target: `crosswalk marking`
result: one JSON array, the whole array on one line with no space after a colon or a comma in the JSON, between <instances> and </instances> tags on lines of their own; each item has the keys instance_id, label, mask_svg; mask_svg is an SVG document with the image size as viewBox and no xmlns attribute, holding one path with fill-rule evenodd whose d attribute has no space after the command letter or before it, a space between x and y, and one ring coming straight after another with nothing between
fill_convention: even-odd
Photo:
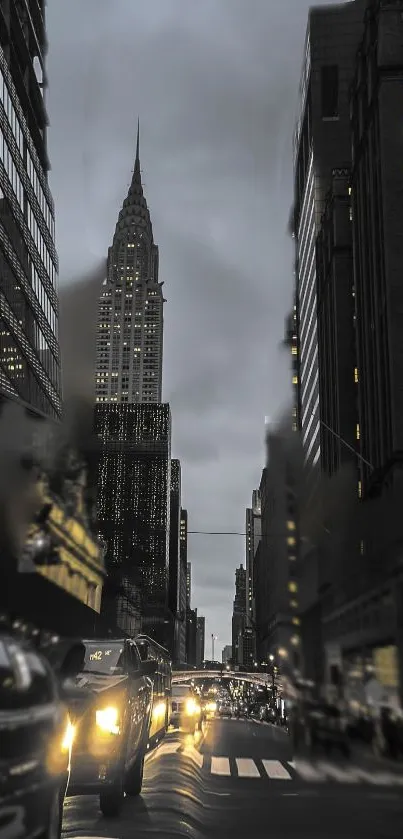
<instances>
[{"instance_id":1,"label":"crosswalk marking","mask_svg":"<svg viewBox=\"0 0 403 839\"><path fill-rule=\"evenodd\" d=\"M225 757L214 757L214 755L211 759L211 774L214 774L222 776L228 776L231 774L229 758Z\"/></svg>"},{"instance_id":2,"label":"crosswalk marking","mask_svg":"<svg viewBox=\"0 0 403 839\"><path fill-rule=\"evenodd\" d=\"M254 760L249 758L237 758L236 763L239 777L250 777L248 778L260 777L259 771Z\"/></svg>"},{"instance_id":3,"label":"crosswalk marking","mask_svg":"<svg viewBox=\"0 0 403 839\"><path fill-rule=\"evenodd\" d=\"M188 747L190 748L185 748L183 754L188 757L201 769L203 766L203 755L199 752L193 747Z\"/></svg>"},{"instance_id":4,"label":"crosswalk marking","mask_svg":"<svg viewBox=\"0 0 403 839\"><path fill-rule=\"evenodd\" d=\"M166 742L168 743L163 743L160 747L158 751L160 756L161 754L166 755L176 753L180 747L180 744L177 742L171 742L173 743Z\"/></svg>"},{"instance_id":5,"label":"crosswalk marking","mask_svg":"<svg viewBox=\"0 0 403 839\"><path fill-rule=\"evenodd\" d=\"M313 761L297 758L292 761L238 757L233 759L225 756L211 756L211 762L209 757L200 753L193 745L182 745L179 741L171 742L167 741L161 744L158 748L147 754L146 758L177 754L189 759L195 766L208 772L214 776L257 779L264 781L264 776L271 781L295 781L299 780L308 783L317 783L332 782L342 784L363 784L381 787L403 787L403 775L393 771L384 771L374 768L365 770L353 764L337 764L324 760ZM262 774L262 765L265 775Z\"/></svg>"},{"instance_id":6,"label":"crosswalk marking","mask_svg":"<svg viewBox=\"0 0 403 839\"><path fill-rule=\"evenodd\" d=\"M315 767L306 760L297 760L294 762L289 762L290 767L294 769L301 777L303 780L313 782L324 781L325 779L324 775L318 771L316 767Z\"/></svg>"},{"instance_id":7,"label":"crosswalk marking","mask_svg":"<svg viewBox=\"0 0 403 839\"><path fill-rule=\"evenodd\" d=\"M287 780L291 780L291 776L287 770L280 761L276 760L263 760L263 765L265 769L266 773L270 779Z\"/></svg>"}]
</instances>

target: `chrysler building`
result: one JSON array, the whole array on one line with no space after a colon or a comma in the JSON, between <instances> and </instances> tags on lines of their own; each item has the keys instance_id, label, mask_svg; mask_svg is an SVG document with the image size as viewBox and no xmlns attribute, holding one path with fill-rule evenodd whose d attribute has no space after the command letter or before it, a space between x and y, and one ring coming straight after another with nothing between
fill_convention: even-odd
<instances>
[{"instance_id":1,"label":"chrysler building","mask_svg":"<svg viewBox=\"0 0 403 839\"><path fill-rule=\"evenodd\" d=\"M112 245L108 250L107 275L101 290L97 329L96 352L96 377L95 390L97 403L160 403L162 398L163 316L163 299L162 284L158 280L158 247L154 242L150 216L142 186L139 153L139 128L138 124L136 155L131 185L119 214Z\"/></svg>"}]
</instances>

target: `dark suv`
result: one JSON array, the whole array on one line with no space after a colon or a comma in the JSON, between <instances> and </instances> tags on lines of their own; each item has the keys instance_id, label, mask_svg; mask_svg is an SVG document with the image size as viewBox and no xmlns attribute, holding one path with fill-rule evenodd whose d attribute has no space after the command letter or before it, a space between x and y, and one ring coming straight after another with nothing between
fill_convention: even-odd
<instances>
[{"instance_id":1,"label":"dark suv","mask_svg":"<svg viewBox=\"0 0 403 839\"><path fill-rule=\"evenodd\" d=\"M99 793L101 810L105 816L118 815L125 795L136 796L141 792L143 775L144 759L148 743L153 689L150 677L155 671L155 661L142 662L136 644L129 639L102 639L84 640L85 656L81 673L76 680L78 695L70 700L70 711L75 728L70 786L69 793L77 795Z\"/></svg>"}]
</instances>

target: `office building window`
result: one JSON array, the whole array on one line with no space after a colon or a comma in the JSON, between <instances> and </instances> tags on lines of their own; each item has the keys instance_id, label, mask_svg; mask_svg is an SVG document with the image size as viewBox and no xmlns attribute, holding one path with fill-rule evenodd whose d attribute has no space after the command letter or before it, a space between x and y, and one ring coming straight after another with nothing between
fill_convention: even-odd
<instances>
[{"instance_id":1,"label":"office building window","mask_svg":"<svg viewBox=\"0 0 403 839\"><path fill-rule=\"evenodd\" d=\"M339 116L338 106L339 92L339 86L338 65L327 65L321 67L321 111L323 119L333 119Z\"/></svg>"}]
</instances>

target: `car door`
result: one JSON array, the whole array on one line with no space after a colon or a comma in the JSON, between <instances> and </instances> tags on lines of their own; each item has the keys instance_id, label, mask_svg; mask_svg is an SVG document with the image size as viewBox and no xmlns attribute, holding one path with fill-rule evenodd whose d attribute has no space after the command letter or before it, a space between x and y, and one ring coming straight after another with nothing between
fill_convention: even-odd
<instances>
[{"instance_id":1,"label":"car door","mask_svg":"<svg viewBox=\"0 0 403 839\"><path fill-rule=\"evenodd\" d=\"M130 763L136 758L139 748L144 727L144 680L141 669L141 661L137 649L133 643L128 642L126 648L127 662L129 678L130 715L131 723L128 753L128 759Z\"/></svg>"}]
</instances>

